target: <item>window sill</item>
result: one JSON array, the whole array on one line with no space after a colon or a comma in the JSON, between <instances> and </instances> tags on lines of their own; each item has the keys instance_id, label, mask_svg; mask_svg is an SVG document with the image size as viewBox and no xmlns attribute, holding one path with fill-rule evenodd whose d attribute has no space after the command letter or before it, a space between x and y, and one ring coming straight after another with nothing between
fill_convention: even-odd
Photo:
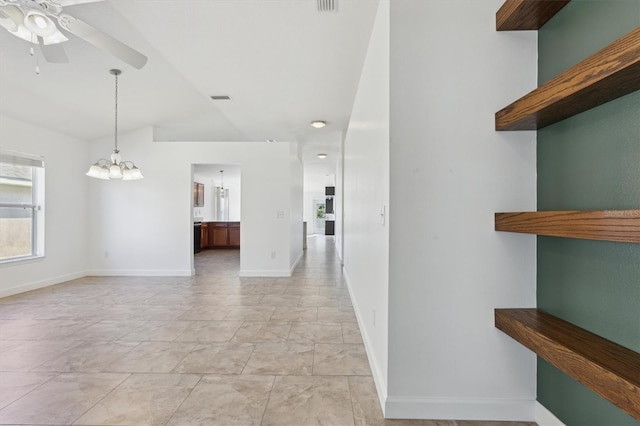
<instances>
[{"instance_id":1,"label":"window sill","mask_svg":"<svg viewBox=\"0 0 640 426\"><path fill-rule=\"evenodd\" d=\"M37 255L33 256L29 256L14 258L0 260L0 267L11 266L15 266L21 264L32 263L40 261L46 257L43 255Z\"/></svg>"}]
</instances>

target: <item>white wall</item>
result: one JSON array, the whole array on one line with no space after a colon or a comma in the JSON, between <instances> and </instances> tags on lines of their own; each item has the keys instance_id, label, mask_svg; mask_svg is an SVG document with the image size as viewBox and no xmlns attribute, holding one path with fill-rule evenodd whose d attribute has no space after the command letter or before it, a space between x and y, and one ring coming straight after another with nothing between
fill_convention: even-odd
<instances>
[{"instance_id":1,"label":"white wall","mask_svg":"<svg viewBox=\"0 0 640 426\"><path fill-rule=\"evenodd\" d=\"M290 232L289 259L291 267L290 273L292 273L303 254L303 167L298 144L290 144L289 166L290 198L290 207L288 211L290 226Z\"/></svg>"},{"instance_id":2,"label":"white wall","mask_svg":"<svg viewBox=\"0 0 640 426\"><path fill-rule=\"evenodd\" d=\"M213 143L183 142L152 142L152 129L148 128L120 136L119 146L123 159L135 161L145 176L145 180L130 182L93 180L90 184L89 204L91 248L89 261L91 273L98 275L191 275L193 268L192 163L240 164L242 170L241 255L240 274L250 276L287 276L291 271L289 209L298 209L301 217L302 205L292 206L290 186L301 184L290 180L290 143L217 142ZM108 155L110 148L111 140L101 140L91 143L91 156ZM278 218L278 211L285 212L286 217Z\"/></svg>"},{"instance_id":3,"label":"white wall","mask_svg":"<svg viewBox=\"0 0 640 426\"><path fill-rule=\"evenodd\" d=\"M391 4L391 96L390 135L391 183L389 317L389 383L386 416L453 419L532 420L535 401L535 356L493 327L494 307L535 307L535 237L494 232L493 212L536 210L536 132L494 132L494 113L536 86L537 36L535 32L495 32L495 14L503 0L394 0Z\"/></svg>"},{"instance_id":4,"label":"white wall","mask_svg":"<svg viewBox=\"0 0 640 426\"><path fill-rule=\"evenodd\" d=\"M344 195L344 135L340 145L340 155L337 162L336 169L334 205L335 223L335 239L336 253L341 262L343 261L343 217Z\"/></svg>"},{"instance_id":5,"label":"white wall","mask_svg":"<svg viewBox=\"0 0 640 426\"><path fill-rule=\"evenodd\" d=\"M87 258L87 244L86 198L89 178L84 175L91 164L85 142L20 121L0 115L0 147L6 149L44 156L45 160L45 258L31 261L12 263L0 265L0 297L54 284L80 277L85 275Z\"/></svg>"},{"instance_id":6,"label":"white wall","mask_svg":"<svg viewBox=\"0 0 640 426\"><path fill-rule=\"evenodd\" d=\"M383 206L388 206L389 200L389 1L381 1L379 6L350 121L345 140L344 155L344 270L380 398L385 400L387 387L388 319L388 283L389 226L381 223L380 212Z\"/></svg>"}]
</instances>

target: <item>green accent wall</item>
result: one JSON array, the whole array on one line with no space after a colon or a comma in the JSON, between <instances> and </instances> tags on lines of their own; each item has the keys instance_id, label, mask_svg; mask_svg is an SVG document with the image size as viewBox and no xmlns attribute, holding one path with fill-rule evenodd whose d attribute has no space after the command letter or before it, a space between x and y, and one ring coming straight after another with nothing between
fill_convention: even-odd
<instances>
[{"instance_id":1,"label":"green accent wall","mask_svg":"<svg viewBox=\"0 0 640 426\"><path fill-rule=\"evenodd\" d=\"M538 210L593 209L640 209L640 91L613 101L538 131ZM615 243L544 237L538 237L537 260L537 303L540 308L640 353L640 244ZM539 31L539 83L544 82L599 50L640 25L640 0L573 0ZM538 400L567 425L594 426L640 425L636 420L541 359L538 359Z\"/></svg>"}]
</instances>

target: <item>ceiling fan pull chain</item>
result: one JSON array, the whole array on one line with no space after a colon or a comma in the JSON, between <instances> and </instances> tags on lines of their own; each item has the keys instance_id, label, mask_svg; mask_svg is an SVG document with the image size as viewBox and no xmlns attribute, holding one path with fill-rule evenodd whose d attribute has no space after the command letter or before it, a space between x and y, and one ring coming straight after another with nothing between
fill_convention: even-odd
<instances>
[{"instance_id":1,"label":"ceiling fan pull chain","mask_svg":"<svg viewBox=\"0 0 640 426\"><path fill-rule=\"evenodd\" d=\"M30 45L29 51L30 57L31 55L34 59L35 63L35 71L36 75L39 75L40 73L40 69L38 60L38 56L37 52L32 45L31 47ZM32 44L34 43L33 40L33 33L31 36L32 40Z\"/></svg>"}]
</instances>

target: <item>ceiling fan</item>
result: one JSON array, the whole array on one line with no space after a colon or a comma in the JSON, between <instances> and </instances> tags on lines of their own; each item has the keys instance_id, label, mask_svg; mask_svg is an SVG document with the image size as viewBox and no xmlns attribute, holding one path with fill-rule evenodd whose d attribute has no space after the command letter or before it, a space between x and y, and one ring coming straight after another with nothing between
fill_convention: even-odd
<instances>
[{"instance_id":1,"label":"ceiling fan","mask_svg":"<svg viewBox=\"0 0 640 426\"><path fill-rule=\"evenodd\" d=\"M46 61L54 63L67 63L68 59L61 43L68 40L64 31L76 36L120 59L138 69L142 68L147 63L147 57L139 52L110 36L94 28L86 23L63 12L64 7L97 2L104 0L0 0L0 25L16 36L39 46Z\"/></svg>"}]
</instances>

